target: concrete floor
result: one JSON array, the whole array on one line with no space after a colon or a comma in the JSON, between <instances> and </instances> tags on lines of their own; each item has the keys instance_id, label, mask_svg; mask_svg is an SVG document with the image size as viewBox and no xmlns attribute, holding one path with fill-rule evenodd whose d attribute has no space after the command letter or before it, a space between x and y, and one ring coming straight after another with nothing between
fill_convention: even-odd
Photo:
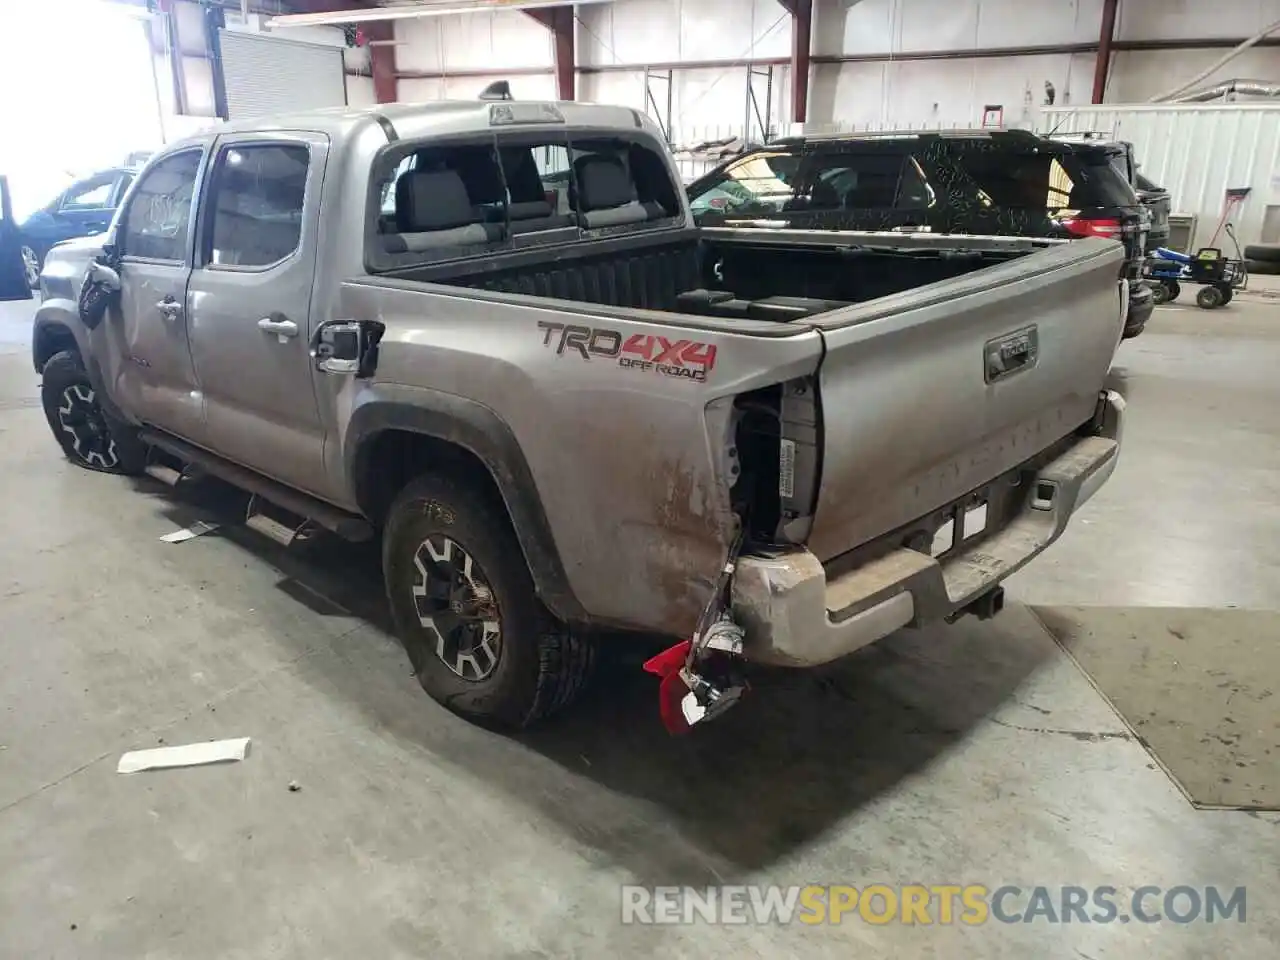
<instances>
[{"instance_id":1,"label":"concrete floor","mask_svg":"<svg viewBox=\"0 0 1280 960\"><path fill-rule=\"evenodd\" d=\"M176 546L156 538L228 504L70 468L46 433L26 352L31 305L0 305L0 524L0 957L243 958L282 957L893 957L1126 958L1275 957L1280 935L1280 815L1194 811L1083 676L1020 603L994 621L898 635L826 672L777 678L699 736L673 742L658 727L653 685L634 668L616 668L573 713L521 739L502 738L455 719L420 693L398 644L384 632L374 557L321 544L289 556L238 528ZM1120 348L1116 373L1132 403L1119 472L1052 551L1011 583L1010 601L1280 608L1280 301L1254 297L1216 313L1163 307L1142 336ZM879 883L1249 887L1246 924L874 926L854 918L838 926L622 926L620 884ZM114 764L123 750L233 736L252 736L251 755L239 764L119 777Z\"/></svg>"}]
</instances>

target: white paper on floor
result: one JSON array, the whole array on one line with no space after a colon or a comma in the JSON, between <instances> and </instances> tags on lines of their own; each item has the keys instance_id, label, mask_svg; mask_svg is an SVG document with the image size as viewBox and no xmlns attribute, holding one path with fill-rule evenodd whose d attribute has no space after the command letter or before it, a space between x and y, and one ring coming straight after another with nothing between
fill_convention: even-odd
<instances>
[{"instance_id":1,"label":"white paper on floor","mask_svg":"<svg viewBox=\"0 0 1280 960\"><path fill-rule=\"evenodd\" d=\"M242 760L247 754L250 737L223 740L127 752L120 759L116 772L123 774L148 770L191 766Z\"/></svg>"},{"instance_id":2,"label":"white paper on floor","mask_svg":"<svg viewBox=\"0 0 1280 960\"><path fill-rule=\"evenodd\" d=\"M197 521L186 528L161 536L159 540L169 543L178 543L186 541L218 529L219 524L205 521Z\"/></svg>"}]
</instances>

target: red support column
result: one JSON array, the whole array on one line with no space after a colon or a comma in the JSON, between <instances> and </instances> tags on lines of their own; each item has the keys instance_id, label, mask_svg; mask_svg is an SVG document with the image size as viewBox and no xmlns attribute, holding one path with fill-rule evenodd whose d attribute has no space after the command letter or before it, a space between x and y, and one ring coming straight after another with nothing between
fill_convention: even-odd
<instances>
[{"instance_id":1,"label":"red support column","mask_svg":"<svg viewBox=\"0 0 1280 960\"><path fill-rule=\"evenodd\" d=\"M525 13L552 32L554 63L558 100L576 100L576 75L575 20L573 6L564 6L545 9L525 9Z\"/></svg>"},{"instance_id":2,"label":"red support column","mask_svg":"<svg viewBox=\"0 0 1280 960\"><path fill-rule=\"evenodd\" d=\"M397 102L398 97L394 39L394 25L387 21L374 21L362 25L362 29L369 42L368 48L376 102L381 103Z\"/></svg>"},{"instance_id":3,"label":"red support column","mask_svg":"<svg viewBox=\"0 0 1280 960\"><path fill-rule=\"evenodd\" d=\"M1118 0L1104 0L1101 23L1101 29L1098 49L1096 57L1094 80L1092 94L1092 104L1099 104L1103 102L1111 59L1118 5Z\"/></svg>"},{"instance_id":4,"label":"red support column","mask_svg":"<svg viewBox=\"0 0 1280 960\"><path fill-rule=\"evenodd\" d=\"M806 121L811 55L812 23L813 0L779 0L779 3L792 15L792 52L790 61L792 105L792 122L801 123Z\"/></svg>"}]
</instances>

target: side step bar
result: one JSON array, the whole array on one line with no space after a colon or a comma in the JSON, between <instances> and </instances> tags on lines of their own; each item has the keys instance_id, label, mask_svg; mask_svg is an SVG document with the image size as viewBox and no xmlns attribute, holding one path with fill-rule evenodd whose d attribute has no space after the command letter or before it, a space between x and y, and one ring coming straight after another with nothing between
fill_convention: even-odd
<instances>
[{"instance_id":1,"label":"side step bar","mask_svg":"<svg viewBox=\"0 0 1280 960\"><path fill-rule=\"evenodd\" d=\"M187 464L191 464L227 482L293 513L310 520L349 541L358 542L372 539L374 530L367 520L303 493L179 439L153 430L143 430L140 437L143 442L154 446Z\"/></svg>"},{"instance_id":2,"label":"side step bar","mask_svg":"<svg viewBox=\"0 0 1280 960\"><path fill-rule=\"evenodd\" d=\"M298 541L309 539L309 534L315 530L312 520L303 518L297 526L291 527L268 515L262 508L262 501L266 498L261 498L256 494L252 494L246 510L245 525L282 546L287 547Z\"/></svg>"},{"instance_id":3,"label":"side step bar","mask_svg":"<svg viewBox=\"0 0 1280 960\"><path fill-rule=\"evenodd\" d=\"M183 477L183 473L168 466L156 463L149 463L144 468L144 472L155 479L171 487L176 487Z\"/></svg>"}]
</instances>

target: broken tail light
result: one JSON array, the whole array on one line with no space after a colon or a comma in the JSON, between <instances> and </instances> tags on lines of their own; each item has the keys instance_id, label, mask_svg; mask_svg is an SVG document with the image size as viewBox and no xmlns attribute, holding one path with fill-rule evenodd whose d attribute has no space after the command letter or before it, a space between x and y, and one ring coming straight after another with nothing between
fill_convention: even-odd
<instances>
[{"instance_id":1,"label":"broken tail light","mask_svg":"<svg viewBox=\"0 0 1280 960\"><path fill-rule=\"evenodd\" d=\"M1063 218L1059 222L1064 229L1076 236L1083 237L1099 237L1109 239L1120 239L1124 231L1124 227L1120 220L1112 218L1076 218Z\"/></svg>"}]
</instances>

